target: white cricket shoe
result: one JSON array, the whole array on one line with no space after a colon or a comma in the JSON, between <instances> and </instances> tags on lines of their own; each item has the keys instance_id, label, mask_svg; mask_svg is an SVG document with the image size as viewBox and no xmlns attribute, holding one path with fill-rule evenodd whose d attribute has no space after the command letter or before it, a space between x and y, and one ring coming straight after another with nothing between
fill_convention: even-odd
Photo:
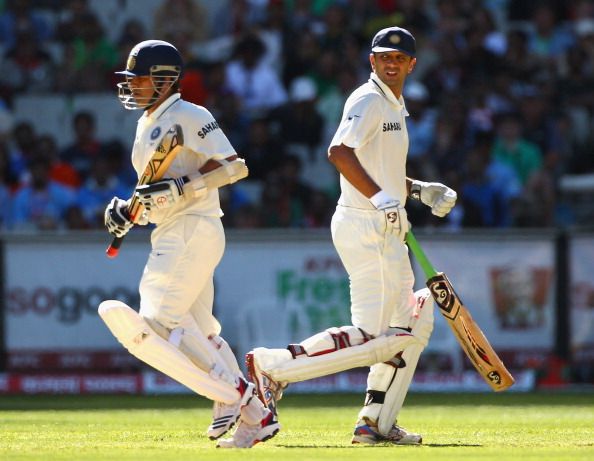
<instances>
[{"instance_id":1,"label":"white cricket shoe","mask_svg":"<svg viewBox=\"0 0 594 461\"><path fill-rule=\"evenodd\" d=\"M236 430L231 438L219 440L217 443L217 448L250 448L256 444L268 440L276 435L279 431L281 426L276 419L275 414L268 409L266 417L256 424L249 424L242 419L239 423Z\"/></svg>"},{"instance_id":2,"label":"white cricket shoe","mask_svg":"<svg viewBox=\"0 0 594 461\"><path fill-rule=\"evenodd\" d=\"M247 370L249 379L256 385L256 394L265 406L273 412L275 416L278 414L277 409L277 403L282 397L283 393L283 389L287 387L287 384L283 384L274 380L268 375L262 371L258 364L257 349L247 353L245 357Z\"/></svg>"},{"instance_id":3,"label":"white cricket shoe","mask_svg":"<svg viewBox=\"0 0 594 461\"><path fill-rule=\"evenodd\" d=\"M238 390L242 396L235 404L227 404L219 402L214 402L213 409L213 420L207 430L208 437L212 440L217 439L231 429L240 417L242 408L249 404L252 399L255 395L255 385L242 378L239 378Z\"/></svg>"},{"instance_id":4,"label":"white cricket shoe","mask_svg":"<svg viewBox=\"0 0 594 461\"><path fill-rule=\"evenodd\" d=\"M364 417L357 422L352 440L352 444L363 443L368 444L389 443L399 445L418 445L422 443L422 436L419 434L410 433L395 424L391 428L387 435L380 434L376 423L369 419Z\"/></svg>"}]
</instances>

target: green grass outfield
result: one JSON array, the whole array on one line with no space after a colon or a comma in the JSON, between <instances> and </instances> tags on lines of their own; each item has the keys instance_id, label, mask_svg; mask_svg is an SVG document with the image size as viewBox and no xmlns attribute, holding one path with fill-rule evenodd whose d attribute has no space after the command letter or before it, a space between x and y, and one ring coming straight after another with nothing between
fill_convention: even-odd
<instances>
[{"instance_id":1,"label":"green grass outfield","mask_svg":"<svg viewBox=\"0 0 594 461\"><path fill-rule=\"evenodd\" d=\"M329 395L287 395L281 402L280 413L283 430L273 439L250 450L231 450L215 449L215 444L203 434L210 421L210 404L205 399L187 396L0 396L0 460L160 460L296 460L400 460L495 460L499 461L528 460L594 460L594 393L544 393L524 394L505 393L501 394L410 394L399 419L403 425L424 434L424 445L413 447L382 445L371 446L351 445L350 436L362 396L349 394Z\"/></svg>"}]
</instances>

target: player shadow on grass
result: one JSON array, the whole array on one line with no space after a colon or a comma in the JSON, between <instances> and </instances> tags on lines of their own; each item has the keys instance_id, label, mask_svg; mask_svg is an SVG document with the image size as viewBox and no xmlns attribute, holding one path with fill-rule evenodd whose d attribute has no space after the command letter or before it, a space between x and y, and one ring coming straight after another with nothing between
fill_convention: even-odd
<instances>
[{"instance_id":1,"label":"player shadow on grass","mask_svg":"<svg viewBox=\"0 0 594 461\"><path fill-rule=\"evenodd\" d=\"M275 444L275 446L285 448L315 449L316 448L349 448L353 449L368 448L392 448L396 446L401 447L427 447L436 448L459 447L482 447L481 444L450 443L438 444L440 443L424 443L420 445L396 445L387 442L385 443L380 443L373 445L366 444L336 445L301 445Z\"/></svg>"}]
</instances>

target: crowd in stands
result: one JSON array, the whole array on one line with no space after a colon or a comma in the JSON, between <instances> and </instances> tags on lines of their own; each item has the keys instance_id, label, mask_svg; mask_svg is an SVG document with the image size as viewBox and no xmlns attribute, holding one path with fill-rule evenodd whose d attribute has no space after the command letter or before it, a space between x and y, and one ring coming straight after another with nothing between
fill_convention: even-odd
<instances>
[{"instance_id":1,"label":"crowd in stands","mask_svg":"<svg viewBox=\"0 0 594 461\"><path fill-rule=\"evenodd\" d=\"M424 180L444 182L459 192L459 204L445 220L436 220L426 208L408 202L409 218L413 226L478 227L553 227L580 223L572 208L560 197L559 182L563 174L594 173L594 0L266 0L221 0L216 14L208 14L212 2L196 0L165 0L151 12L150 28L137 17L129 17L114 36L98 11L102 3L88 0L4 0L0 16L1 73L0 82L0 197L6 206L0 207L0 229L14 231L37 229L102 229L103 209L113 195L129 197L136 180L129 163L129 145L115 139L97 139L95 124L100 114L82 110L73 117L74 143L59 149L55 136L41 133L29 120L16 120L12 113L13 101L22 94L107 92L116 97L116 70L123 70L129 50L138 42L153 37L172 42L182 53L188 66L180 86L183 98L209 108L251 170L249 179L220 191L226 227L242 228L277 227L328 227L338 194L338 176L325 157L328 144L341 118L344 101L351 91L368 79L370 41L377 29L398 24L416 36L418 63L404 90L410 146L407 175ZM138 5L137 15L146 15L142 0L124 0Z\"/></svg>"}]
</instances>

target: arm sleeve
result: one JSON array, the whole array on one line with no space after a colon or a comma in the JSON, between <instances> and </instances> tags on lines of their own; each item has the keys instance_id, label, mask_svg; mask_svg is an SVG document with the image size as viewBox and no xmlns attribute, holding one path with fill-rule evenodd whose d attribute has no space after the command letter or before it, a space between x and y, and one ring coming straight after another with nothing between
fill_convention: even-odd
<instances>
[{"instance_id":1,"label":"arm sleeve","mask_svg":"<svg viewBox=\"0 0 594 461\"><path fill-rule=\"evenodd\" d=\"M380 97L373 95L365 95L365 96L355 100L351 103L347 102L342 119L336 132L331 142L330 147L343 144L349 147L356 149L366 144L371 137L376 133L379 128L382 116L381 111Z\"/></svg>"}]
</instances>

